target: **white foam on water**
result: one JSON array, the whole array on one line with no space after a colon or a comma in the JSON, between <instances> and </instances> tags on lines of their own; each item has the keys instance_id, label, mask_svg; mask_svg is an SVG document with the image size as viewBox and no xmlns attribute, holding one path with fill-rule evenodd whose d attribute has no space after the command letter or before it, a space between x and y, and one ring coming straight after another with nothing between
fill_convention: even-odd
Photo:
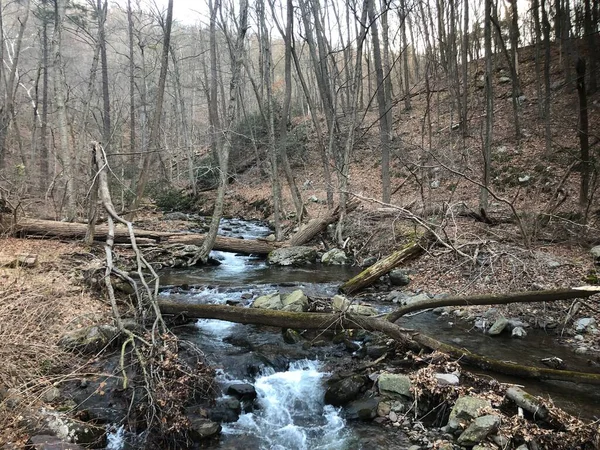
<instances>
[{"instance_id":1,"label":"white foam on water","mask_svg":"<svg viewBox=\"0 0 600 450\"><path fill-rule=\"evenodd\" d=\"M330 450L345 448L349 433L345 430L345 422L336 408L324 404L324 388L322 380L326 374L320 371L321 364L317 361L302 360L292 363L288 371L278 373L269 368L254 382L259 406L254 412L241 415L237 423L223 425L223 433L243 435L252 434L261 442L260 449L311 450L315 449Z\"/></svg>"}]
</instances>

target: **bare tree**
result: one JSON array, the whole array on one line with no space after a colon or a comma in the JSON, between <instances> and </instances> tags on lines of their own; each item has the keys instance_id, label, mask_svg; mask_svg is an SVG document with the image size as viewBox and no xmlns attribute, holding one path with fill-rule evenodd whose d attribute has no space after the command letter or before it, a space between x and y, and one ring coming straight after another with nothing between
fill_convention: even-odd
<instances>
[{"instance_id":1,"label":"bare tree","mask_svg":"<svg viewBox=\"0 0 600 450\"><path fill-rule=\"evenodd\" d=\"M231 147L231 140L233 132L233 125L236 114L243 63L244 53L244 43L248 25L248 0L241 0L240 6L236 41L231 53L232 60L231 65L232 73L229 88L229 98L227 106L227 113L224 118L223 125L222 137L218 142L219 176L219 184L212 217L210 228L193 263L199 261L206 262L209 254L213 247L216 239L221 218L222 218L224 198L228 179L228 166ZM217 11L220 6L219 0L214 3L209 3L211 10L211 19L216 17ZM216 52L211 54L211 61L214 56L216 64ZM212 27L211 33L217 31ZM213 97L213 101L217 100Z\"/></svg>"}]
</instances>

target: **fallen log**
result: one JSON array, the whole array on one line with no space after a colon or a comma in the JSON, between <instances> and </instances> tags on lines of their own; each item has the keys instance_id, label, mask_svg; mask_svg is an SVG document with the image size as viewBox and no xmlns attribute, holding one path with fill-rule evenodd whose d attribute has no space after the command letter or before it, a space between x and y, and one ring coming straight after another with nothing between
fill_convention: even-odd
<instances>
[{"instance_id":1,"label":"fallen log","mask_svg":"<svg viewBox=\"0 0 600 450\"><path fill-rule=\"evenodd\" d=\"M329 224L333 223L339 219L341 212L341 208L338 206L326 216L312 219L297 232L286 242L285 246L300 246L308 242L326 229ZM352 211L358 207L359 202L355 200L350 200L346 206L346 214Z\"/></svg>"},{"instance_id":2,"label":"fallen log","mask_svg":"<svg viewBox=\"0 0 600 450\"><path fill-rule=\"evenodd\" d=\"M236 307L224 305L208 305L177 303L160 300L159 306L163 315L181 315L186 317L224 320L237 323L263 325L284 328L307 329L329 329L333 330L352 329L363 329L369 331L380 331L408 348L422 347L443 352L455 358L461 363L504 374L530 379L564 381L600 385L600 374L576 372L526 366L511 362L497 360L478 355L442 342L421 333L413 334L395 324L380 318L359 316L347 314L319 313L301 313L252 308Z\"/></svg>"},{"instance_id":3,"label":"fallen log","mask_svg":"<svg viewBox=\"0 0 600 450\"><path fill-rule=\"evenodd\" d=\"M159 305L163 314L178 315L193 318L202 318L223 320L238 323L270 326L283 328L304 329L338 330L351 329L363 329L369 331L381 331L402 344L410 344L410 338L401 327L387 321L373 317L345 314L293 312L254 308L237 307L224 305L214 305L178 303L160 300Z\"/></svg>"},{"instance_id":4,"label":"fallen log","mask_svg":"<svg viewBox=\"0 0 600 450\"><path fill-rule=\"evenodd\" d=\"M403 316L409 313L421 310L439 307L452 306L489 305L553 301L564 300L579 298L586 298L596 294L600 293L600 286L583 286L581 287L562 289L499 294L483 294L464 297L445 297L435 298L414 302L400 307L386 316L387 320L394 322Z\"/></svg>"},{"instance_id":5,"label":"fallen log","mask_svg":"<svg viewBox=\"0 0 600 450\"><path fill-rule=\"evenodd\" d=\"M366 269L340 286L340 291L347 295L351 295L363 288L370 285L393 269L401 263L422 253L424 249L424 238L416 242L409 244L400 250L395 252Z\"/></svg>"},{"instance_id":6,"label":"fallen log","mask_svg":"<svg viewBox=\"0 0 600 450\"><path fill-rule=\"evenodd\" d=\"M539 380L566 381L576 383L583 383L595 385L600 385L600 374L536 367L522 365L514 362L497 360L473 353L465 349L458 348L448 344L439 341L429 336L422 334L415 334L411 338L420 345L429 349L439 351L457 359L459 362L485 370L516 377Z\"/></svg>"},{"instance_id":7,"label":"fallen log","mask_svg":"<svg viewBox=\"0 0 600 450\"><path fill-rule=\"evenodd\" d=\"M283 242L272 242L262 239L242 239L222 236L218 236L213 249L216 250L236 253L265 255L278 248L286 246L297 246L308 242L325 229L329 224L334 222L339 218L340 210L336 208L324 217L312 220L287 241ZM76 239L85 237L88 229L88 224L32 219L23 219L14 224L12 218L3 215L0 225L0 233L5 232L18 235L37 236L51 238ZM205 234L165 232L137 229L135 235L140 238L154 239L158 243L201 245L205 238ZM129 243L129 232L126 227L117 225L114 229L114 235L115 243ZM98 239L105 239L108 234L109 227L105 225L96 225L94 233ZM346 210L353 210L358 206L358 202L350 202Z\"/></svg>"}]
</instances>

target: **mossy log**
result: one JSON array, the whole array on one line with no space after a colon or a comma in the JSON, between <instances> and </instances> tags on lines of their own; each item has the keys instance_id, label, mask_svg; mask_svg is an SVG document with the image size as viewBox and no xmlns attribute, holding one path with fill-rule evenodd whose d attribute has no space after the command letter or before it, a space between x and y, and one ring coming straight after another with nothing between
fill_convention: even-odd
<instances>
[{"instance_id":1,"label":"mossy log","mask_svg":"<svg viewBox=\"0 0 600 450\"><path fill-rule=\"evenodd\" d=\"M566 381L600 385L600 374L577 372L534 367L484 357L439 341L421 333L411 334L409 330L404 329L384 319L373 317L367 317L345 314L311 313L301 313L251 308L235 307L223 305L210 305L188 304L160 301L159 306L163 314L180 315L195 318L219 319L237 323L263 325L284 328L307 329L362 329L382 332L401 344L411 348L420 347L440 351L454 357L461 363L504 374L532 379Z\"/></svg>"},{"instance_id":2,"label":"mossy log","mask_svg":"<svg viewBox=\"0 0 600 450\"><path fill-rule=\"evenodd\" d=\"M340 291L347 295L351 295L375 282L382 276L386 274L403 262L418 255L424 251L424 239L420 239L419 241L409 244L364 270L340 286Z\"/></svg>"},{"instance_id":3,"label":"mossy log","mask_svg":"<svg viewBox=\"0 0 600 450\"><path fill-rule=\"evenodd\" d=\"M432 308L450 306L489 305L553 301L564 300L579 298L585 298L600 293L600 286L583 286L581 287L563 289L536 291L530 291L514 293L488 294L475 295L466 297L444 297L428 299L408 304L400 307L386 316L387 320L394 322L406 314L417 311Z\"/></svg>"}]
</instances>

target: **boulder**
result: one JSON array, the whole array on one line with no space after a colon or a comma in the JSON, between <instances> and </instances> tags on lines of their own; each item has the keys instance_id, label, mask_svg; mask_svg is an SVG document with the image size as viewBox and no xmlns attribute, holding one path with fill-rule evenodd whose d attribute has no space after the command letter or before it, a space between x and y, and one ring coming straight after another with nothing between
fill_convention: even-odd
<instances>
[{"instance_id":1,"label":"boulder","mask_svg":"<svg viewBox=\"0 0 600 450\"><path fill-rule=\"evenodd\" d=\"M407 286L410 282L410 278L406 271L401 269L393 269L389 274L390 283L395 286Z\"/></svg>"},{"instance_id":2,"label":"boulder","mask_svg":"<svg viewBox=\"0 0 600 450\"><path fill-rule=\"evenodd\" d=\"M457 399L449 417L448 426L452 429L458 429L462 420L468 422L482 415L484 409L491 406L489 401L475 396L462 396Z\"/></svg>"},{"instance_id":3,"label":"boulder","mask_svg":"<svg viewBox=\"0 0 600 450\"><path fill-rule=\"evenodd\" d=\"M34 450L84 450L84 447L76 444L66 442L55 436L44 434L42 435L36 435L31 437L27 443L27 448Z\"/></svg>"},{"instance_id":4,"label":"boulder","mask_svg":"<svg viewBox=\"0 0 600 450\"><path fill-rule=\"evenodd\" d=\"M365 377L358 375L353 375L353 376L345 378L339 381L337 381L329 385L325 393L325 402L334 406L342 406L347 404L358 396L366 383Z\"/></svg>"},{"instance_id":5,"label":"boulder","mask_svg":"<svg viewBox=\"0 0 600 450\"><path fill-rule=\"evenodd\" d=\"M344 251L337 248L335 248L328 251L322 255L321 259L321 263L328 265L344 265L348 263L348 258Z\"/></svg>"},{"instance_id":6,"label":"boulder","mask_svg":"<svg viewBox=\"0 0 600 450\"><path fill-rule=\"evenodd\" d=\"M370 306L366 305L359 305L351 303L348 299L341 295L335 295L332 299L332 307L335 312L346 312L359 315L370 316L377 315L378 311L374 308Z\"/></svg>"},{"instance_id":7,"label":"boulder","mask_svg":"<svg viewBox=\"0 0 600 450\"><path fill-rule=\"evenodd\" d=\"M225 423L236 422L239 418L241 411L241 405L238 399L231 397L225 397L216 400L216 405L209 410L210 418L213 422Z\"/></svg>"},{"instance_id":8,"label":"boulder","mask_svg":"<svg viewBox=\"0 0 600 450\"><path fill-rule=\"evenodd\" d=\"M73 351L78 351L86 353L97 353L109 345L119 333L116 327L109 325L97 325L82 328L67 333L61 337L58 344L65 349Z\"/></svg>"},{"instance_id":9,"label":"boulder","mask_svg":"<svg viewBox=\"0 0 600 450\"><path fill-rule=\"evenodd\" d=\"M378 311L374 308L370 306L366 305L356 305L352 304L354 305L350 305L347 311L352 314L360 315L365 316L374 316L378 314Z\"/></svg>"},{"instance_id":10,"label":"boulder","mask_svg":"<svg viewBox=\"0 0 600 450\"><path fill-rule=\"evenodd\" d=\"M600 245L599 245L591 248L589 252L591 252L590 253L596 261L600 261Z\"/></svg>"},{"instance_id":11,"label":"boulder","mask_svg":"<svg viewBox=\"0 0 600 450\"><path fill-rule=\"evenodd\" d=\"M380 374L378 381L378 387L381 394L392 396L402 396L408 398L413 398L411 391L411 380L407 375L401 374L395 374L384 372Z\"/></svg>"},{"instance_id":12,"label":"boulder","mask_svg":"<svg viewBox=\"0 0 600 450\"><path fill-rule=\"evenodd\" d=\"M260 296L253 302L252 307L255 308L267 309L276 310L281 310L284 306L280 294L278 292L261 296Z\"/></svg>"},{"instance_id":13,"label":"boulder","mask_svg":"<svg viewBox=\"0 0 600 450\"><path fill-rule=\"evenodd\" d=\"M488 330L488 334L493 336L498 335L506 328L508 324L508 320L503 317L499 317L494 323Z\"/></svg>"},{"instance_id":14,"label":"boulder","mask_svg":"<svg viewBox=\"0 0 600 450\"><path fill-rule=\"evenodd\" d=\"M437 373L433 375L436 378L438 385L443 385L458 386L460 382L459 378L456 374L452 373Z\"/></svg>"},{"instance_id":15,"label":"boulder","mask_svg":"<svg viewBox=\"0 0 600 450\"><path fill-rule=\"evenodd\" d=\"M311 264L317 259L317 253L314 248L305 246L297 246L295 247L286 247L274 250L268 256L268 263L272 265L287 266L298 266Z\"/></svg>"},{"instance_id":16,"label":"boulder","mask_svg":"<svg viewBox=\"0 0 600 450\"><path fill-rule=\"evenodd\" d=\"M376 257L372 256L364 259L362 264L361 267L366 268L371 266L375 264L378 260Z\"/></svg>"},{"instance_id":17,"label":"boulder","mask_svg":"<svg viewBox=\"0 0 600 450\"><path fill-rule=\"evenodd\" d=\"M184 213L180 212L172 212L163 215L163 219L169 221L188 221L188 215Z\"/></svg>"},{"instance_id":18,"label":"boulder","mask_svg":"<svg viewBox=\"0 0 600 450\"><path fill-rule=\"evenodd\" d=\"M239 400L242 401L252 400L256 399L257 395L256 391L253 385L245 383L237 383L229 386L226 391L227 395L233 396Z\"/></svg>"},{"instance_id":19,"label":"boulder","mask_svg":"<svg viewBox=\"0 0 600 450\"><path fill-rule=\"evenodd\" d=\"M512 337L521 338L523 338L527 336L527 333L525 329L521 327L516 327L512 329L511 335Z\"/></svg>"},{"instance_id":20,"label":"boulder","mask_svg":"<svg viewBox=\"0 0 600 450\"><path fill-rule=\"evenodd\" d=\"M495 415L485 415L475 419L463 433L459 437L457 442L461 445L466 446L473 446L485 440L487 436L497 431L500 425L500 418Z\"/></svg>"},{"instance_id":21,"label":"boulder","mask_svg":"<svg viewBox=\"0 0 600 450\"><path fill-rule=\"evenodd\" d=\"M377 410L379 402L379 398L369 398L365 399L357 400L347 405L345 409L346 411L346 418L349 420L358 420L369 421L373 419L377 416Z\"/></svg>"},{"instance_id":22,"label":"boulder","mask_svg":"<svg viewBox=\"0 0 600 450\"><path fill-rule=\"evenodd\" d=\"M190 423L189 436L194 442L198 442L211 437L221 432L221 425L208 419L201 417L196 416L190 418Z\"/></svg>"},{"instance_id":23,"label":"boulder","mask_svg":"<svg viewBox=\"0 0 600 450\"><path fill-rule=\"evenodd\" d=\"M579 333L584 333L592 331L595 329L596 324L596 320L593 318L581 318L576 321L575 320L574 328L575 326L575 331Z\"/></svg>"},{"instance_id":24,"label":"boulder","mask_svg":"<svg viewBox=\"0 0 600 450\"><path fill-rule=\"evenodd\" d=\"M302 341L303 339L299 332L295 330L287 328L282 330L282 336L285 343L290 344L295 344Z\"/></svg>"},{"instance_id":25,"label":"boulder","mask_svg":"<svg viewBox=\"0 0 600 450\"><path fill-rule=\"evenodd\" d=\"M45 428L62 441L73 443L94 448L104 447L106 444L106 428L102 425L97 425L73 420L63 413L54 411L45 411L45 415L44 420Z\"/></svg>"},{"instance_id":26,"label":"boulder","mask_svg":"<svg viewBox=\"0 0 600 450\"><path fill-rule=\"evenodd\" d=\"M302 290L296 290L283 296L281 300L283 306L283 310L287 311L298 312L303 312L307 310L309 302L307 297Z\"/></svg>"}]
</instances>

